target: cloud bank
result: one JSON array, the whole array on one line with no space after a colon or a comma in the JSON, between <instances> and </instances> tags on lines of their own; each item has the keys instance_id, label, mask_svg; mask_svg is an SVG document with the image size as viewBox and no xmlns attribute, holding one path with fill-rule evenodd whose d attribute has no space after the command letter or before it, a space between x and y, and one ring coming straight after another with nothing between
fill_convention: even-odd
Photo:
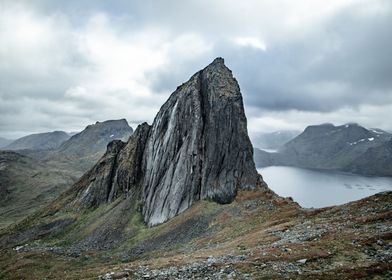
<instances>
[{"instance_id":1,"label":"cloud bank","mask_svg":"<svg viewBox=\"0 0 392 280\"><path fill-rule=\"evenodd\" d=\"M367 126L392 130L392 126L388 121L388 113L392 107L392 37L389 29L392 24L392 4L389 0L337 1L239 1L114 1L0 1L0 136L15 138L29 133L56 130L76 131L98 120L126 118L133 126L143 121L151 122L162 103L177 86L218 56L224 57L227 65L232 69L240 84L248 117L249 132L253 133L283 129L301 129L310 124L328 122L340 123L357 122Z\"/></svg>"}]
</instances>

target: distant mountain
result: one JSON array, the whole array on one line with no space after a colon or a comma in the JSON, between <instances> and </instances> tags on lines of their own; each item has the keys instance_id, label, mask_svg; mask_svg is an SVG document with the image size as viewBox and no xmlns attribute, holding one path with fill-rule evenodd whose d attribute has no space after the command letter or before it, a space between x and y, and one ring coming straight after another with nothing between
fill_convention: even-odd
<instances>
[{"instance_id":1,"label":"distant mountain","mask_svg":"<svg viewBox=\"0 0 392 280\"><path fill-rule=\"evenodd\" d=\"M269 133L258 133L251 135L251 139L253 146L262 149L277 149L281 148L284 144L291 140L295 137L300 134L300 131L294 130L279 130L281 131L277 131Z\"/></svg>"},{"instance_id":2,"label":"distant mountain","mask_svg":"<svg viewBox=\"0 0 392 280\"><path fill-rule=\"evenodd\" d=\"M65 141L69 139L70 137L66 132L62 131L56 131L52 132L42 133L28 135L21 138L17 139L2 149L7 150L21 150L25 149L40 150L56 149Z\"/></svg>"},{"instance_id":3,"label":"distant mountain","mask_svg":"<svg viewBox=\"0 0 392 280\"><path fill-rule=\"evenodd\" d=\"M85 130L71 137L64 133L44 133L36 135L32 135L19 139L12 144L14 148L22 148L18 152L10 151L0 151L0 228L18 220L57 197L65 188L70 186L104 154L107 144L115 139L127 141L133 130L124 119L101 122L87 126ZM52 148L59 142L60 136L65 134L68 140L59 144L56 150Z\"/></svg>"},{"instance_id":4,"label":"distant mountain","mask_svg":"<svg viewBox=\"0 0 392 280\"><path fill-rule=\"evenodd\" d=\"M256 167L261 168L259 167L264 167L276 165L286 165L284 164L280 164L280 154L276 152L268 152L258 148L254 147L254 159L256 166Z\"/></svg>"},{"instance_id":5,"label":"distant mountain","mask_svg":"<svg viewBox=\"0 0 392 280\"><path fill-rule=\"evenodd\" d=\"M13 140L5 139L7 138L0 137L0 149L8 145L13 142Z\"/></svg>"},{"instance_id":6,"label":"distant mountain","mask_svg":"<svg viewBox=\"0 0 392 280\"><path fill-rule=\"evenodd\" d=\"M32 213L37 209L44 206L56 197L74 182L78 178L67 172L62 170L58 170L34 159L20 154L13 151L0 151L0 228L4 227L23 218Z\"/></svg>"},{"instance_id":7,"label":"distant mountain","mask_svg":"<svg viewBox=\"0 0 392 280\"><path fill-rule=\"evenodd\" d=\"M392 138L391 140L378 146L369 148L366 152L357 157L353 163L346 167L346 170L354 173L358 173L366 175L391 176L392 176Z\"/></svg>"},{"instance_id":8,"label":"distant mountain","mask_svg":"<svg viewBox=\"0 0 392 280\"><path fill-rule=\"evenodd\" d=\"M335 126L331 124L308 126L302 133L287 143L280 149L279 153L271 153L255 150L255 160L258 167L273 165L286 165L310 168L335 170L348 171L362 174L366 174L363 167L355 167L358 159L366 153L377 161L377 154L370 155L369 149L385 145L392 137L391 133L378 129L367 129L357 124L348 124L339 126ZM375 169L371 173L374 175L382 175L386 173L374 166Z\"/></svg>"},{"instance_id":9,"label":"distant mountain","mask_svg":"<svg viewBox=\"0 0 392 280\"><path fill-rule=\"evenodd\" d=\"M67 132L67 133L70 137L75 135L81 132L72 131L74 132Z\"/></svg>"},{"instance_id":10,"label":"distant mountain","mask_svg":"<svg viewBox=\"0 0 392 280\"><path fill-rule=\"evenodd\" d=\"M68 168L75 169L82 173L86 171L93 166L104 153L109 142L113 140L121 140L126 142L133 131L132 127L130 127L125 119L121 119L117 120L110 120L102 122L97 122L93 125L89 125L82 131L72 136L66 141L62 143L60 147L48 155L45 155L45 160L55 164L58 163Z\"/></svg>"}]
</instances>

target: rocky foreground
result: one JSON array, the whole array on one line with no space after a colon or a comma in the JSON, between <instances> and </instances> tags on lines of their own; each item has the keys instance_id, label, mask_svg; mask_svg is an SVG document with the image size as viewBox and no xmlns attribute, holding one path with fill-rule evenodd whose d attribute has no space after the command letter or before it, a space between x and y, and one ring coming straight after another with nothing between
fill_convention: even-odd
<instances>
[{"instance_id":1,"label":"rocky foreground","mask_svg":"<svg viewBox=\"0 0 392 280\"><path fill-rule=\"evenodd\" d=\"M0 278L7 279L212 279L390 279L392 268L392 192L381 193L365 199L345 205L320 209L302 209L294 201L278 197L266 188L264 192L241 191L234 202L228 205L222 205L212 202L202 201L167 223L153 228L144 228L138 239L109 250L99 250L77 251L74 245L56 242L57 237L52 235L51 242L39 240L32 243L19 245L7 250L2 250L0 259L1 269Z\"/></svg>"},{"instance_id":2,"label":"rocky foreground","mask_svg":"<svg viewBox=\"0 0 392 280\"><path fill-rule=\"evenodd\" d=\"M291 205L293 212L289 214L288 209L281 213L274 213L274 219L265 223L258 229L250 230L243 235L236 237L221 244L208 244L205 249L188 254L184 253L168 257L163 257L146 261L140 261L129 265L115 266L105 274L99 276L98 279L255 279L277 279L281 278L296 279L392 279L392 192L375 195L370 198L342 206L315 210L296 209ZM254 214L252 208L260 207L260 200L244 200L234 208L244 215ZM267 208L273 208L282 203L292 204L286 200L278 200L269 205L263 205ZM298 217L289 220L290 215Z\"/></svg>"}]
</instances>

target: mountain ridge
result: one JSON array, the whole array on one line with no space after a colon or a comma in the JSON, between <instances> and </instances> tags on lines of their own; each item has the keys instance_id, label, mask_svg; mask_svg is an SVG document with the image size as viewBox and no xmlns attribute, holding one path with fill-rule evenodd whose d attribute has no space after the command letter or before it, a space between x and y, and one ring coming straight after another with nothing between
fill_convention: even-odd
<instances>
[{"instance_id":1,"label":"mountain ridge","mask_svg":"<svg viewBox=\"0 0 392 280\"><path fill-rule=\"evenodd\" d=\"M301 134L288 142L276 153L270 153L256 149L255 158L258 167L263 167L273 165L284 165L318 169L335 170L358 173L365 175L392 176L392 170L387 170L380 165L376 166L372 166L372 172L366 172L365 168L354 168L355 164L358 158L366 153L370 148L374 148L385 145L391 139L392 135L385 131L378 129L367 129L357 124L350 123L338 126L331 124L312 125L307 127ZM373 158L376 154L368 153L367 157ZM375 164L378 158L374 158Z\"/></svg>"},{"instance_id":2,"label":"mountain ridge","mask_svg":"<svg viewBox=\"0 0 392 280\"><path fill-rule=\"evenodd\" d=\"M70 138L70 137L66 132L62 131L54 131L52 132L48 132L32 134L19 138L13 141L8 145L2 148L4 150L23 150L27 149L38 150L52 150L58 148L62 143Z\"/></svg>"},{"instance_id":3,"label":"mountain ridge","mask_svg":"<svg viewBox=\"0 0 392 280\"><path fill-rule=\"evenodd\" d=\"M87 125L85 129L71 136L55 149L40 149L36 150L32 149L19 150L18 152L53 166L74 172L79 177L93 166L105 152L107 144L114 139L118 139L126 141L133 132L133 128L129 126L127 121L124 119L120 119L116 120L109 120L101 122L98 121L93 124Z\"/></svg>"}]
</instances>

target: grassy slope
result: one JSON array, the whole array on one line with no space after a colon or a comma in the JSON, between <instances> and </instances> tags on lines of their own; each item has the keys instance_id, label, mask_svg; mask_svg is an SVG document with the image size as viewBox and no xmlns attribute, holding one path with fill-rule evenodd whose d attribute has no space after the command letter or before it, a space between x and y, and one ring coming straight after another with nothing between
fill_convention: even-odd
<instances>
[{"instance_id":1,"label":"grassy slope","mask_svg":"<svg viewBox=\"0 0 392 280\"><path fill-rule=\"evenodd\" d=\"M19 252L9 249L3 249L0 255L0 278L9 279L96 279L97 275L103 274L109 271L122 271L126 269L136 269L141 265L157 269L172 266L182 266L192 263L205 261L210 257L245 255L246 260L231 265L240 274L250 274L252 279L285 278L283 277L329 279L333 278L350 279L365 277L385 277L388 270L392 269L391 261L385 262L385 254L389 254L392 237L392 216L391 193L376 196L346 205L318 210L304 210L290 200L277 197L270 191L261 192L240 192L235 202L227 205L219 205L213 202L203 201L197 203L191 208L168 222L153 228L146 228L139 213L135 211L137 203L122 199L93 211L82 213L72 210L45 217L46 221L59 220L72 217L78 217L78 221L67 227L57 235L50 235L34 241ZM97 240L101 243L109 242L107 249L92 245ZM298 265L297 260L304 258L308 260L305 264ZM295 266L301 270L301 274L291 268ZM217 269L225 263L216 263ZM112 214L118 215L114 220Z\"/></svg>"},{"instance_id":2,"label":"grassy slope","mask_svg":"<svg viewBox=\"0 0 392 280\"><path fill-rule=\"evenodd\" d=\"M19 221L34 212L39 208L46 205L54 199L68 187L78 179L72 173L56 169L48 166L29 157L23 156L13 152L0 151L0 159L2 163L2 167L0 170L0 188L6 189L6 194L0 198L0 229Z\"/></svg>"}]
</instances>

